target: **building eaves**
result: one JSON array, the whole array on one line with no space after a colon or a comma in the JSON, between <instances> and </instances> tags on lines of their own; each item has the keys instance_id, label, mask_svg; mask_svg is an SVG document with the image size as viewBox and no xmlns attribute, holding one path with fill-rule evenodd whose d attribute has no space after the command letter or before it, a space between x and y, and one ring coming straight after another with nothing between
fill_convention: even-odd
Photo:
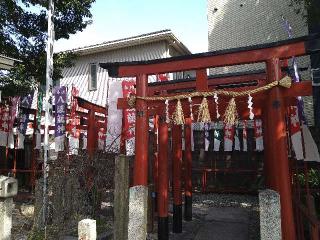
<instances>
[{"instance_id":1,"label":"building eaves","mask_svg":"<svg viewBox=\"0 0 320 240\"><path fill-rule=\"evenodd\" d=\"M1 55L0 53L0 69L3 70L9 70L13 67L15 62L20 62L22 61L12 58L8 57L4 55Z\"/></svg>"},{"instance_id":2,"label":"building eaves","mask_svg":"<svg viewBox=\"0 0 320 240\"><path fill-rule=\"evenodd\" d=\"M101 52L114 50L122 48L145 44L165 40L182 55L186 55L191 54L190 50L173 34L171 30L165 29L167 30L163 30L149 33L121 39L110 41L105 42L98 44L77 48L69 50L69 51L79 55L87 55Z\"/></svg>"}]
</instances>

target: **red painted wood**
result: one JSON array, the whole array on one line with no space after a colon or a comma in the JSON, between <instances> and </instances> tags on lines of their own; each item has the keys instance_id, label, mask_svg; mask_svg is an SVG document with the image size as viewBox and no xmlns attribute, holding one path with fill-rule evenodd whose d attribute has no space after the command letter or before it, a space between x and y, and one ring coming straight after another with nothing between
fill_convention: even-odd
<instances>
[{"instance_id":1,"label":"red painted wood","mask_svg":"<svg viewBox=\"0 0 320 240\"><path fill-rule=\"evenodd\" d=\"M137 74L152 74L172 72L177 72L181 71L202 69L206 68L228 66L233 65L253 63L266 61L269 59L274 58L287 59L293 56L300 56L306 53L304 41L294 43L273 47L262 49L249 50L238 52L219 54L220 55L194 57L187 59L176 60L159 63L155 63L140 65L139 64L135 65L120 66L118 70L118 77L127 77L134 76Z\"/></svg>"},{"instance_id":2,"label":"red painted wood","mask_svg":"<svg viewBox=\"0 0 320 240\"><path fill-rule=\"evenodd\" d=\"M96 146L97 138L96 134L95 119L95 113L93 110L89 110L88 126L87 129L87 139L88 137L87 144L87 149L89 156L93 156Z\"/></svg>"},{"instance_id":3,"label":"red painted wood","mask_svg":"<svg viewBox=\"0 0 320 240\"><path fill-rule=\"evenodd\" d=\"M266 109L268 116L268 130L267 134L269 134L268 140L269 140L270 147L268 147L268 164L270 164L270 173L273 179L271 187L280 193L282 226L282 239L287 240L296 240L295 229L295 224L293 212L291 185L289 167L287 148L286 134L285 111L286 111L282 95L282 90L279 86L270 90L268 96ZM267 62L268 81L270 82L281 79L281 72L279 59L273 58Z\"/></svg>"},{"instance_id":4,"label":"red painted wood","mask_svg":"<svg viewBox=\"0 0 320 240\"><path fill-rule=\"evenodd\" d=\"M78 106L89 110L93 110L93 111L105 114L107 114L107 108L97 105L88 101L84 99L79 97L74 97L76 98L78 102Z\"/></svg>"},{"instance_id":5,"label":"red painted wood","mask_svg":"<svg viewBox=\"0 0 320 240\"><path fill-rule=\"evenodd\" d=\"M286 104L290 105L294 99L298 96L312 96L312 81L302 81L304 82L296 83L292 84L291 88L287 89L283 89L283 97L286 98ZM256 95L253 95L254 101L254 106L263 106L259 103L265 104L265 99L267 95L267 91L264 93L260 93ZM130 108L127 103L127 99L119 98L117 105L118 109L123 109ZM148 104L149 107L154 108L160 105L162 105L165 103L162 101L149 101ZM224 97L220 96L219 106L225 105L229 98ZM255 87L251 87L249 88L235 88L231 91L242 91L257 88ZM237 99L237 103L242 102L246 105L247 97L245 96ZM202 97L192 98L195 104L201 103ZM187 100L183 100L181 101L184 106L184 108L188 108L188 104L189 104ZM180 95L176 93L177 94L161 94L161 96L171 96ZM291 100L287 103L287 99Z\"/></svg>"},{"instance_id":6,"label":"red painted wood","mask_svg":"<svg viewBox=\"0 0 320 240\"><path fill-rule=\"evenodd\" d=\"M159 159L158 172L158 216L161 217L168 217L168 177L169 179L168 169L168 124L163 121L160 121L159 128L159 151L158 155Z\"/></svg>"},{"instance_id":7,"label":"red painted wood","mask_svg":"<svg viewBox=\"0 0 320 240\"><path fill-rule=\"evenodd\" d=\"M120 144L120 153L126 155L126 135L124 130L121 131ZM126 125L125 124L125 118L123 117L122 120L122 126ZM123 116L124 116L125 116L124 111L122 111Z\"/></svg>"},{"instance_id":8,"label":"red painted wood","mask_svg":"<svg viewBox=\"0 0 320 240\"><path fill-rule=\"evenodd\" d=\"M209 88L212 88L222 84L241 83L247 82L258 81L262 86L266 79L266 75L265 73L262 73L258 74L248 74L237 76L224 77L207 79ZM196 87L196 82L194 81L188 81L186 82L184 81L172 83L171 84L170 81L164 83L167 83L165 84L157 85L148 87L148 96L152 96L153 95L157 92L164 91L162 90L170 91L186 89L195 89Z\"/></svg>"},{"instance_id":9,"label":"red painted wood","mask_svg":"<svg viewBox=\"0 0 320 240\"><path fill-rule=\"evenodd\" d=\"M136 151L134 167L134 176L133 183L134 181L134 186L138 185L142 185L147 186L148 184L148 133L149 125L148 120L149 116L148 113L147 102L141 99L137 99L136 104L136 112L135 141L135 151ZM147 96L147 75L143 74L137 76L136 84L137 88L137 96Z\"/></svg>"},{"instance_id":10,"label":"red painted wood","mask_svg":"<svg viewBox=\"0 0 320 240\"><path fill-rule=\"evenodd\" d=\"M154 153L153 158L153 178L155 190L155 192L158 192L158 163L159 165L158 156L158 151L159 153L158 146L158 139L159 121L159 117L158 115L154 115L154 119L153 120L154 124L154 128L153 130L154 134L153 149Z\"/></svg>"},{"instance_id":11,"label":"red painted wood","mask_svg":"<svg viewBox=\"0 0 320 240\"><path fill-rule=\"evenodd\" d=\"M196 71L196 90L199 91L208 91L208 87L207 74L206 69L201 69Z\"/></svg>"},{"instance_id":12,"label":"red painted wood","mask_svg":"<svg viewBox=\"0 0 320 240\"><path fill-rule=\"evenodd\" d=\"M270 171L271 164L269 160L270 159L269 154L271 147L271 143L269 139L269 131L270 133L268 126L268 116L267 111L263 111L262 113L263 125L262 124L263 128L264 135L263 133L264 143L264 169L265 183L267 188L271 188L272 187L270 186L275 185L270 182L273 181L271 169Z\"/></svg>"},{"instance_id":13,"label":"red painted wood","mask_svg":"<svg viewBox=\"0 0 320 240\"><path fill-rule=\"evenodd\" d=\"M186 196L191 197L192 195L192 158L191 139L191 126L192 122L190 118L188 118L186 119L185 130L185 150L184 154L185 170L185 194Z\"/></svg>"},{"instance_id":14,"label":"red painted wood","mask_svg":"<svg viewBox=\"0 0 320 240\"><path fill-rule=\"evenodd\" d=\"M182 173L182 129L180 125L174 125L172 128L172 142L173 162L173 198L174 204L179 205L183 204L182 203L181 181Z\"/></svg>"},{"instance_id":15,"label":"red painted wood","mask_svg":"<svg viewBox=\"0 0 320 240\"><path fill-rule=\"evenodd\" d=\"M312 96L312 81L302 81L304 82L294 83L293 83L291 87L288 89L283 89L283 97L286 98L301 96Z\"/></svg>"}]
</instances>

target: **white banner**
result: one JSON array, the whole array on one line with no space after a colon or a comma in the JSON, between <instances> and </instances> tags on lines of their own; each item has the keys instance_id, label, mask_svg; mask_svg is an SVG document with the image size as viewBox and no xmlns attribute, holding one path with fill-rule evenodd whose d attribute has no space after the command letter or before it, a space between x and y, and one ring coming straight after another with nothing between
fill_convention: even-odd
<instances>
[{"instance_id":1,"label":"white banner","mask_svg":"<svg viewBox=\"0 0 320 240\"><path fill-rule=\"evenodd\" d=\"M304 161L311 161L320 162L320 158L318 148L314 140L308 127L304 124L302 124L302 131L304 142L305 147L305 151L306 155Z\"/></svg>"},{"instance_id":2,"label":"white banner","mask_svg":"<svg viewBox=\"0 0 320 240\"><path fill-rule=\"evenodd\" d=\"M122 98L123 95L122 90L122 82L120 81L114 81L110 80L109 82L108 97L108 117L107 121L106 144L106 151L117 153L121 152L120 151L120 144L122 128L122 110L117 109L117 102L118 98Z\"/></svg>"}]
</instances>

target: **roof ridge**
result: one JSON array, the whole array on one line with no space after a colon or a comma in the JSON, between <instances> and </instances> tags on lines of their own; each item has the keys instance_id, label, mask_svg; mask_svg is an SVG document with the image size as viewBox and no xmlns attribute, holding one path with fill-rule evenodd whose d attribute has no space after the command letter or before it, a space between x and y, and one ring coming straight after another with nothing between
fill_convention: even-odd
<instances>
[{"instance_id":1,"label":"roof ridge","mask_svg":"<svg viewBox=\"0 0 320 240\"><path fill-rule=\"evenodd\" d=\"M147 37L160 34L173 34L171 29L166 29L162 30L146 33L129 37L112 40L106 41L100 43L89 45L84 46L68 50L62 51L60 52L67 52L80 51L87 48L99 47L100 46L107 45L115 43L120 42L131 40L138 38Z\"/></svg>"}]
</instances>

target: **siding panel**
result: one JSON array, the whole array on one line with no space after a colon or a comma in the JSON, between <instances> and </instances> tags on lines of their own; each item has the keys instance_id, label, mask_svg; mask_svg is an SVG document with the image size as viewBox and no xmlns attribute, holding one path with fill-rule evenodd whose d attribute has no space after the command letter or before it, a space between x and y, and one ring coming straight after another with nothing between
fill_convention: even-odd
<instances>
[{"instance_id":1,"label":"siding panel","mask_svg":"<svg viewBox=\"0 0 320 240\"><path fill-rule=\"evenodd\" d=\"M70 97L72 84L79 89L79 96L89 101L101 106L105 106L107 100L108 82L109 80L107 71L99 67L97 73L97 90L93 91L88 91L89 67L89 63L113 62L132 61L148 60L162 58L165 56L166 48L166 42L163 41L145 44L109 51L88 55L79 56L76 60L74 67L63 69L63 77L60 81L60 86L68 86L68 93ZM155 76L150 76L148 81L155 81Z\"/></svg>"}]
</instances>

